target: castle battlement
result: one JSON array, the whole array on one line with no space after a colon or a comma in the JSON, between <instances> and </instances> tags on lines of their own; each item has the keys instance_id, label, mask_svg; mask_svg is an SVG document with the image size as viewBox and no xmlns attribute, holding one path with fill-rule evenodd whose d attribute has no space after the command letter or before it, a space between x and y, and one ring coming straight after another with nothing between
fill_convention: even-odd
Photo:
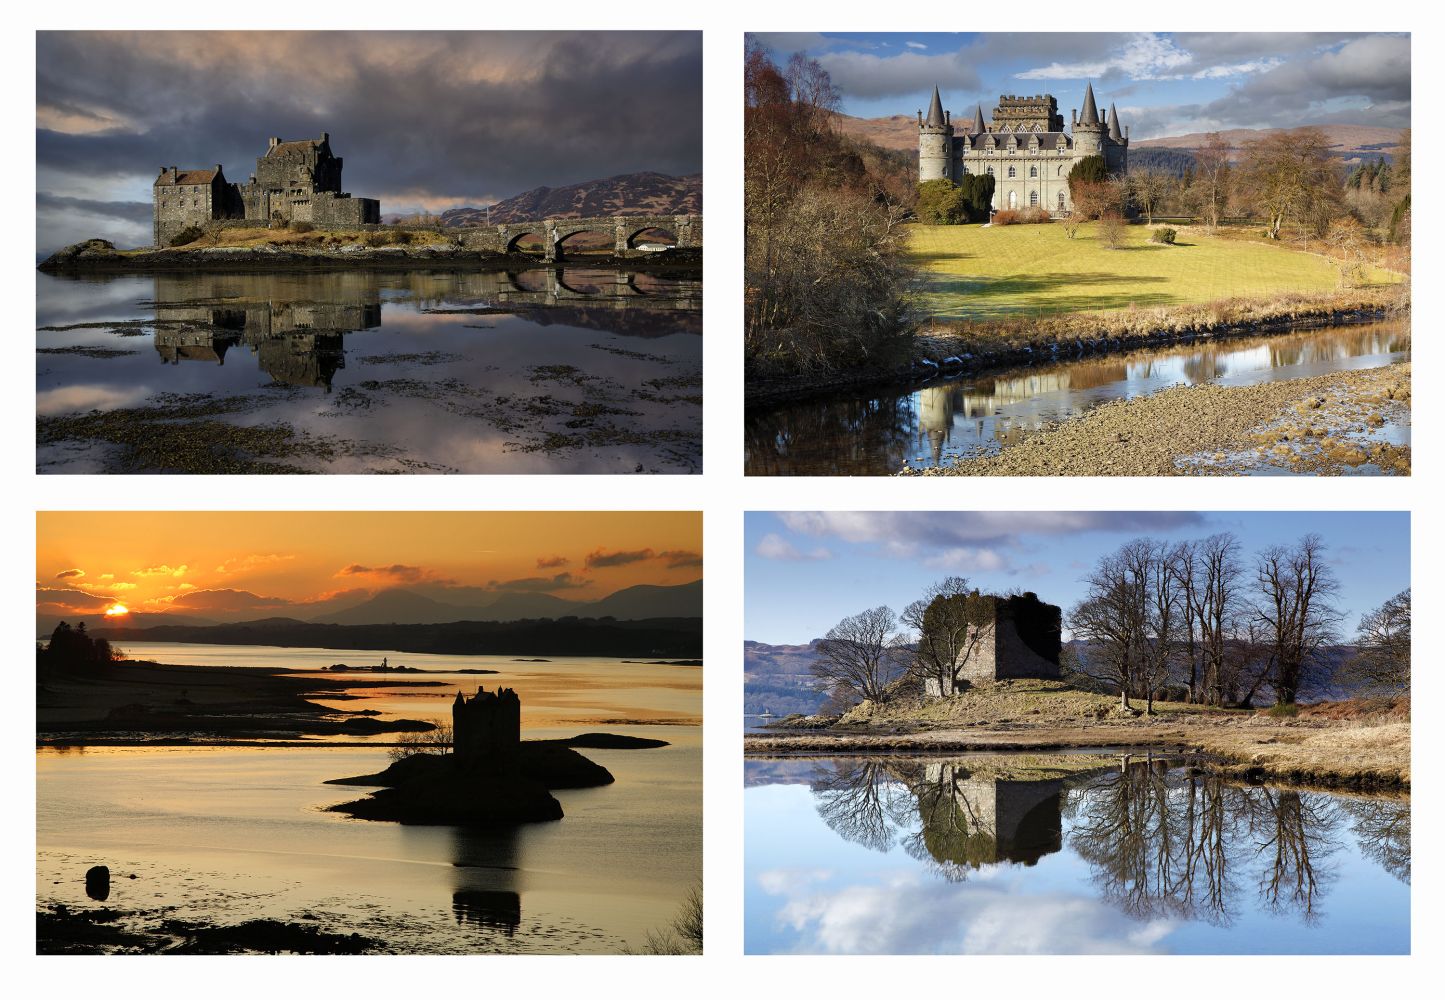
<instances>
[{"instance_id":1,"label":"castle battlement","mask_svg":"<svg viewBox=\"0 0 1445 1000\"><path fill-rule=\"evenodd\" d=\"M1121 127L1114 107L1101 116L1090 84L1086 86L1082 112L1073 109L1068 131L1054 95L1001 95L989 121L979 104L969 125L956 128L935 87L927 117L919 111L919 182L944 179L956 183L966 174L991 174L995 179L992 209L1042 208L1058 216L1073 212L1067 177L1077 162L1091 155L1102 156L1111 175L1127 173L1128 130Z\"/></svg>"}]
</instances>

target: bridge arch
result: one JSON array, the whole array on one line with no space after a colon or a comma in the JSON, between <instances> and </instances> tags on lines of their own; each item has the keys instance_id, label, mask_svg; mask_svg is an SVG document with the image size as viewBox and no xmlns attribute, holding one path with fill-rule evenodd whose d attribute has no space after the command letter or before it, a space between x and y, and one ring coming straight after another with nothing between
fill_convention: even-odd
<instances>
[{"instance_id":1,"label":"bridge arch","mask_svg":"<svg viewBox=\"0 0 1445 1000\"><path fill-rule=\"evenodd\" d=\"M668 249L676 249L680 242L676 228L657 224L652 224L636 228L630 227L625 239L625 247L630 250L648 249L654 247L664 247Z\"/></svg>"},{"instance_id":2,"label":"bridge arch","mask_svg":"<svg viewBox=\"0 0 1445 1000\"><path fill-rule=\"evenodd\" d=\"M508 239L505 250L509 254L517 254L547 256L547 235L544 229L538 229L530 229L512 234Z\"/></svg>"}]
</instances>

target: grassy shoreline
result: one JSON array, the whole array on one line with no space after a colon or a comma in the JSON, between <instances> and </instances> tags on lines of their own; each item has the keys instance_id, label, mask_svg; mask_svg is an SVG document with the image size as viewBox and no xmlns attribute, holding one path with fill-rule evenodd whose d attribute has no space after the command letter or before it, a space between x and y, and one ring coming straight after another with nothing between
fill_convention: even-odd
<instances>
[{"instance_id":1,"label":"grassy shoreline","mask_svg":"<svg viewBox=\"0 0 1445 1000\"><path fill-rule=\"evenodd\" d=\"M1410 728L1408 699L1324 703L1299 707L1294 716L1276 717L1262 711L1219 708L1175 702L1155 702L1156 715L1120 708L1117 696L1086 692L1057 681L1014 681L978 686L950 699L901 698L883 705L865 701L837 720L800 719L765 733L744 734L745 757L782 757L867 754L1052 753L1085 750L1147 751L1194 757L1201 768L1249 781L1270 780L1325 788L1370 791L1408 791L1410 784Z\"/></svg>"}]
</instances>

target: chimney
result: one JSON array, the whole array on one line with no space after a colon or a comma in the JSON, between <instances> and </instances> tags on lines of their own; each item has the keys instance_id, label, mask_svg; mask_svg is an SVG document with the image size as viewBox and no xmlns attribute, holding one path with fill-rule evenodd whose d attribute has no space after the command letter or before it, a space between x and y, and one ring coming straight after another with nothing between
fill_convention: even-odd
<instances>
[{"instance_id":1,"label":"chimney","mask_svg":"<svg viewBox=\"0 0 1445 1000\"><path fill-rule=\"evenodd\" d=\"M329 140L329 132L323 131L320 135L320 141L324 143Z\"/></svg>"},{"instance_id":2,"label":"chimney","mask_svg":"<svg viewBox=\"0 0 1445 1000\"><path fill-rule=\"evenodd\" d=\"M280 142L279 137L273 137L268 138L269 148L275 148Z\"/></svg>"}]
</instances>

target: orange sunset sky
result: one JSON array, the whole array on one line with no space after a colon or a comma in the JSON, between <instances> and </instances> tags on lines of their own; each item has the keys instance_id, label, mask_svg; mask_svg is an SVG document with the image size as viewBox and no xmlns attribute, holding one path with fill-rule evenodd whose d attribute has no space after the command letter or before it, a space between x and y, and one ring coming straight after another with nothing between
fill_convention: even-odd
<instances>
[{"instance_id":1,"label":"orange sunset sky","mask_svg":"<svg viewBox=\"0 0 1445 1000\"><path fill-rule=\"evenodd\" d=\"M692 512L219 512L55 512L37 514L37 613L93 616L118 603L137 613L181 612L206 617L304 616L310 611L362 601L381 590L405 586L446 602L463 603L478 596L503 593L548 593L571 600L594 600L636 584L674 585L702 577L701 514Z\"/></svg>"}]
</instances>

